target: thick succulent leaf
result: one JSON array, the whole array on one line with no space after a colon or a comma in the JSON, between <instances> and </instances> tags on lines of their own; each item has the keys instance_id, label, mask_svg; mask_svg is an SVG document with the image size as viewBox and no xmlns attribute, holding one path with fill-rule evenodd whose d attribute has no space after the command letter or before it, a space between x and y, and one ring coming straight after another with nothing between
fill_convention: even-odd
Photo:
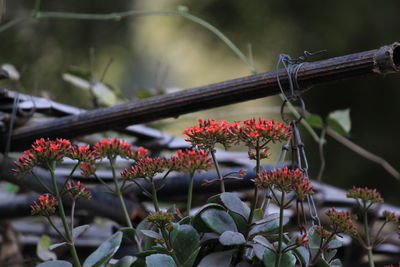
<instances>
[{"instance_id":1,"label":"thick succulent leaf","mask_svg":"<svg viewBox=\"0 0 400 267\"><path fill-rule=\"evenodd\" d=\"M200 216L203 221L209 228L215 232L220 233L220 234L226 231L232 231L237 232L237 227L233 219L226 211L217 209L208 209L203 212L202 212Z\"/></svg>"},{"instance_id":2,"label":"thick succulent leaf","mask_svg":"<svg viewBox=\"0 0 400 267\"><path fill-rule=\"evenodd\" d=\"M125 237L131 240L131 241L135 241L136 232L135 229L129 227L126 227L118 229L123 233L124 237Z\"/></svg>"},{"instance_id":3,"label":"thick succulent leaf","mask_svg":"<svg viewBox=\"0 0 400 267\"><path fill-rule=\"evenodd\" d=\"M246 241L242 233L230 231L224 231L219 238L219 242L223 245L229 246L236 245L240 245L246 243Z\"/></svg>"},{"instance_id":4,"label":"thick succulent leaf","mask_svg":"<svg viewBox=\"0 0 400 267\"><path fill-rule=\"evenodd\" d=\"M301 246L302 247L298 247L292 251L298 256L303 265L308 266L310 261L310 254L308 250L305 247Z\"/></svg>"},{"instance_id":5,"label":"thick succulent leaf","mask_svg":"<svg viewBox=\"0 0 400 267\"><path fill-rule=\"evenodd\" d=\"M319 259L315 265L312 266L314 267L328 267L330 266L324 259L320 258Z\"/></svg>"},{"instance_id":6,"label":"thick succulent leaf","mask_svg":"<svg viewBox=\"0 0 400 267\"><path fill-rule=\"evenodd\" d=\"M205 224L201 217L201 214L205 211L209 209L214 209L225 210L225 208L221 205L214 203L210 203L201 207L199 211L195 214L193 218L192 225L200 232L210 232L211 229Z\"/></svg>"},{"instance_id":7,"label":"thick succulent leaf","mask_svg":"<svg viewBox=\"0 0 400 267\"><path fill-rule=\"evenodd\" d=\"M203 258L200 262L197 267L230 267L230 264L232 260L232 256L235 252L237 250L231 250L227 251L217 252L209 254Z\"/></svg>"},{"instance_id":8,"label":"thick succulent leaf","mask_svg":"<svg viewBox=\"0 0 400 267\"><path fill-rule=\"evenodd\" d=\"M126 256L122 258L118 260L118 262L112 267L129 267L134 263L137 258L133 256Z\"/></svg>"},{"instance_id":9,"label":"thick succulent leaf","mask_svg":"<svg viewBox=\"0 0 400 267\"><path fill-rule=\"evenodd\" d=\"M294 255L289 251L282 255L281 260L280 266L278 267L292 267L295 265L296 261L296 259ZM264 253L263 260L264 266L267 267L275 267L275 264L276 256L274 252L268 249L266 249Z\"/></svg>"},{"instance_id":10,"label":"thick succulent leaf","mask_svg":"<svg viewBox=\"0 0 400 267\"><path fill-rule=\"evenodd\" d=\"M335 260L331 261L329 265L331 266L329 267L342 267L343 265L341 261L339 260L341 259L333 259Z\"/></svg>"},{"instance_id":11,"label":"thick succulent leaf","mask_svg":"<svg viewBox=\"0 0 400 267\"><path fill-rule=\"evenodd\" d=\"M200 247L200 239L199 235L193 226L189 225L180 225L171 231L171 243L178 260L182 264L187 262Z\"/></svg>"},{"instance_id":12,"label":"thick succulent leaf","mask_svg":"<svg viewBox=\"0 0 400 267\"><path fill-rule=\"evenodd\" d=\"M86 224L87 225L82 225L74 228L72 232L72 238L74 241L81 235L90 228L90 225Z\"/></svg>"},{"instance_id":13,"label":"thick succulent leaf","mask_svg":"<svg viewBox=\"0 0 400 267\"><path fill-rule=\"evenodd\" d=\"M325 258L327 262L333 261L332 260L335 256L337 253L337 249L331 249L333 250L328 250L324 255Z\"/></svg>"},{"instance_id":14,"label":"thick succulent leaf","mask_svg":"<svg viewBox=\"0 0 400 267\"><path fill-rule=\"evenodd\" d=\"M272 242L271 244L270 241L263 236L259 235L258 235L253 238L253 242L254 242L272 250L274 249L273 244L272 246Z\"/></svg>"},{"instance_id":15,"label":"thick succulent leaf","mask_svg":"<svg viewBox=\"0 0 400 267\"><path fill-rule=\"evenodd\" d=\"M335 249L339 248L343 246L343 242L339 240L331 240L328 244L328 249Z\"/></svg>"},{"instance_id":16,"label":"thick succulent leaf","mask_svg":"<svg viewBox=\"0 0 400 267\"><path fill-rule=\"evenodd\" d=\"M250 210L248 206L240 200L240 198L234 193L226 192L219 195L222 202L227 209L236 213L240 215L245 219L247 220L250 212Z\"/></svg>"},{"instance_id":17,"label":"thick succulent leaf","mask_svg":"<svg viewBox=\"0 0 400 267\"><path fill-rule=\"evenodd\" d=\"M117 251L118 250L122 240L122 236L123 236L122 232L118 232L114 234L104 242L87 258L83 264L83 267L102 267L106 265L112 257Z\"/></svg>"},{"instance_id":18,"label":"thick succulent leaf","mask_svg":"<svg viewBox=\"0 0 400 267\"><path fill-rule=\"evenodd\" d=\"M158 238L162 238L161 234L158 233L152 230L141 230L141 231L144 235L148 237L157 239Z\"/></svg>"},{"instance_id":19,"label":"thick succulent leaf","mask_svg":"<svg viewBox=\"0 0 400 267\"><path fill-rule=\"evenodd\" d=\"M267 233L278 229L279 227L279 218L275 218L273 219L268 221L268 222L261 224L253 226L249 234L252 235L260 233ZM283 219L283 225L286 225L289 221L289 217L285 216Z\"/></svg>"},{"instance_id":20,"label":"thick succulent leaf","mask_svg":"<svg viewBox=\"0 0 400 267\"><path fill-rule=\"evenodd\" d=\"M192 267L196 259L198 254L200 251L201 247L198 247L198 249L192 253L192 255L180 266L185 267Z\"/></svg>"},{"instance_id":21,"label":"thick succulent leaf","mask_svg":"<svg viewBox=\"0 0 400 267\"><path fill-rule=\"evenodd\" d=\"M60 260L55 260L53 261L49 261L41 263L37 265L35 266L37 267L72 267L74 266L70 263L66 261Z\"/></svg>"},{"instance_id":22,"label":"thick succulent leaf","mask_svg":"<svg viewBox=\"0 0 400 267\"><path fill-rule=\"evenodd\" d=\"M50 244L51 246L51 241L50 237L46 235L42 235L39 240L37 244L36 251L38 258L44 261L48 261L51 260L53 261L57 259L56 253L49 251Z\"/></svg>"},{"instance_id":23,"label":"thick succulent leaf","mask_svg":"<svg viewBox=\"0 0 400 267\"><path fill-rule=\"evenodd\" d=\"M153 254L151 255L146 257L146 266L149 267L176 267L176 265L172 257L168 255L162 254Z\"/></svg>"},{"instance_id":24,"label":"thick succulent leaf","mask_svg":"<svg viewBox=\"0 0 400 267\"><path fill-rule=\"evenodd\" d=\"M48 250L55 250L57 248L65 246L69 246L69 243L66 242L63 242L59 243L53 244L48 247Z\"/></svg>"},{"instance_id":25,"label":"thick succulent leaf","mask_svg":"<svg viewBox=\"0 0 400 267\"><path fill-rule=\"evenodd\" d=\"M237 267L251 267L252 265L246 261L242 261L240 262L236 265L234 266Z\"/></svg>"}]
</instances>

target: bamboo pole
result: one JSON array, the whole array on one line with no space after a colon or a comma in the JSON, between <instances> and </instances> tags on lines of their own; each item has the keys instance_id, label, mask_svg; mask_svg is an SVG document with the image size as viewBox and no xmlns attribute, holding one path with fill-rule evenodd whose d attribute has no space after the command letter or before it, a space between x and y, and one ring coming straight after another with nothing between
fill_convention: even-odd
<instances>
[{"instance_id":1,"label":"bamboo pole","mask_svg":"<svg viewBox=\"0 0 400 267\"><path fill-rule=\"evenodd\" d=\"M287 85L287 72L283 69L239 78L168 94L130 102L111 107L91 110L81 114L62 117L51 122L40 125L25 126L15 129L11 137L11 151L26 149L35 139L42 137L57 138L55 137L72 138L101 131L123 127L133 124L144 123L207 109L269 96L280 93L278 86L277 75L279 75L282 84ZM298 82L303 91L315 85L338 80L369 75L383 75L400 72L400 43L396 43L376 49L304 64L298 73ZM3 133L0 137L1 150L3 150L7 135Z\"/></svg>"}]
</instances>

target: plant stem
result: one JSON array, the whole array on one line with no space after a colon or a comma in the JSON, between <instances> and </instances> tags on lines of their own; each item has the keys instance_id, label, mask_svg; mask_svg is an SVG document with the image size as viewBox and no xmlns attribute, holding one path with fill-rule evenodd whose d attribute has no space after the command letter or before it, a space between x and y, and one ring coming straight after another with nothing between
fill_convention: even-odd
<instances>
[{"instance_id":1,"label":"plant stem","mask_svg":"<svg viewBox=\"0 0 400 267\"><path fill-rule=\"evenodd\" d=\"M117 194L123 214L125 221L128 227L134 229L130 219L129 214L126 207L123 197L122 193L119 186L115 171L114 161L115 159L110 156L108 158L109 160L112 172L113 179L115 187L115 194Z\"/></svg>"},{"instance_id":2,"label":"plant stem","mask_svg":"<svg viewBox=\"0 0 400 267\"><path fill-rule=\"evenodd\" d=\"M218 178L220 181L220 185L221 193L225 192L225 187L223 178L220 171L219 165L216 158L215 154L215 150L212 148L211 147L210 152L212 157L216 170L218 177Z\"/></svg>"},{"instance_id":3,"label":"plant stem","mask_svg":"<svg viewBox=\"0 0 400 267\"><path fill-rule=\"evenodd\" d=\"M60 231L55 225L51 219L50 216L46 216L47 219L49 223L53 228L64 240L64 241L68 242L68 240L64 235L64 234L60 232Z\"/></svg>"},{"instance_id":4,"label":"plant stem","mask_svg":"<svg viewBox=\"0 0 400 267\"><path fill-rule=\"evenodd\" d=\"M375 267L373 259L372 247L371 245L369 233L368 219L367 216L367 209L364 209L364 227L366 242L366 248L368 253L368 257L369 267Z\"/></svg>"},{"instance_id":5,"label":"plant stem","mask_svg":"<svg viewBox=\"0 0 400 267\"><path fill-rule=\"evenodd\" d=\"M258 200L258 188L256 185L254 192L254 199L252 203L248 220L247 225L248 223L248 230L246 234L247 237L249 230L250 232L250 226L252 223L252 222L254 215L254 211L256 208ZM255 147L256 153L256 174L257 176L260 172L260 149L257 141L256 149Z\"/></svg>"},{"instance_id":6,"label":"plant stem","mask_svg":"<svg viewBox=\"0 0 400 267\"><path fill-rule=\"evenodd\" d=\"M158 199L157 195L157 191L153 180L152 179L150 183L151 187L152 199L156 213L157 212L160 210L159 207Z\"/></svg>"},{"instance_id":7,"label":"plant stem","mask_svg":"<svg viewBox=\"0 0 400 267\"><path fill-rule=\"evenodd\" d=\"M276 267L280 267L281 260L282 256L282 252L283 234L283 227L284 209L285 191L283 190L281 195L281 199L279 204L280 208L279 221L279 225L278 244L278 249L276 257L275 266Z\"/></svg>"},{"instance_id":8,"label":"plant stem","mask_svg":"<svg viewBox=\"0 0 400 267\"><path fill-rule=\"evenodd\" d=\"M193 184L194 173L193 171L190 175L189 180L188 191L187 208L186 206L187 215L190 216L190 212L192 203Z\"/></svg>"},{"instance_id":9,"label":"plant stem","mask_svg":"<svg viewBox=\"0 0 400 267\"><path fill-rule=\"evenodd\" d=\"M177 266L178 267L182 266L181 265L173 249L170 241L169 236L165 228L160 228L162 235L165 241L165 243L167 247L167 249L170 253L170 254L173 258Z\"/></svg>"},{"instance_id":10,"label":"plant stem","mask_svg":"<svg viewBox=\"0 0 400 267\"><path fill-rule=\"evenodd\" d=\"M76 203L75 199L72 200L71 211L71 232L73 232L74 226L74 216Z\"/></svg>"},{"instance_id":11,"label":"plant stem","mask_svg":"<svg viewBox=\"0 0 400 267\"><path fill-rule=\"evenodd\" d=\"M53 188L53 192L54 192L58 203L58 207L60 218L61 218L64 229L68 242L70 242L70 250L74 263L75 266L79 267L81 266L72 237L71 232L68 226L64 209L63 205L62 198L58 189L56 178L54 172L55 167L55 163L54 161L50 164L48 164L48 166L51 176Z\"/></svg>"}]
</instances>

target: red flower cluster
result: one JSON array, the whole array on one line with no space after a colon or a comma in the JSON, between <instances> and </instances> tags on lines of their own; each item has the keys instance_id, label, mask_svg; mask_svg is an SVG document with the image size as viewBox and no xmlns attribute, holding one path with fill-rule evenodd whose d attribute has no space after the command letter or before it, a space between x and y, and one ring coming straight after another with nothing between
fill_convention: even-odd
<instances>
[{"instance_id":1,"label":"red flower cluster","mask_svg":"<svg viewBox=\"0 0 400 267\"><path fill-rule=\"evenodd\" d=\"M54 141L47 139L42 138L36 140L33 144L31 149L24 151L24 156L19 157L18 161L13 163L16 165L15 173L19 174L31 171L34 166L39 165L45 165L50 163L54 161L62 161L65 156L69 153L71 146L70 140L62 139L57 139Z\"/></svg>"},{"instance_id":2,"label":"red flower cluster","mask_svg":"<svg viewBox=\"0 0 400 267\"><path fill-rule=\"evenodd\" d=\"M91 163L83 162L81 162L80 165L81 174L83 177L87 177L95 173L96 169L96 165Z\"/></svg>"},{"instance_id":3,"label":"red flower cluster","mask_svg":"<svg viewBox=\"0 0 400 267\"><path fill-rule=\"evenodd\" d=\"M153 178L157 173L161 173L164 172L169 165L168 161L164 159L158 158L151 158L147 157L137 161L135 165L122 171L121 174L122 179L127 180L133 180L137 178L142 178L153 179Z\"/></svg>"},{"instance_id":4,"label":"red flower cluster","mask_svg":"<svg viewBox=\"0 0 400 267\"><path fill-rule=\"evenodd\" d=\"M97 158L98 158L95 151L91 150L89 145L85 146L73 146L68 156L69 158L83 162L92 163L94 163Z\"/></svg>"},{"instance_id":5,"label":"red flower cluster","mask_svg":"<svg viewBox=\"0 0 400 267\"><path fill-rule=\"evenodd\" d=\"M31 205L31 213L32 215L36 215L49 216L55 213L55 210L57 205L57 201L55 197L51 195L47 194L39 196L39 202L38 204L35 200L33 205Z\"/></svg>"},{"instance_id":6,"label":"red flower cluster","mask_svg":"<svg viewBox=\"0 0 400 267\"><path fill-rule=\"evenodd\" d=\"M140 146L136 151L132 145L125 141L123 141L117 138L113 138L111 139L103 139L98 142L94 145L96 153L100 157L111 157L120 156L123 158L127 158L137 160L147 156L148 150Z\"/></svg>"},{"instance_id":7,"label":"red flower cluster","mask_svg":"<svg viewBox=\"0 0 400 267\"><path fill-rule=\"evenodd\" d=\"M364 188L356 187L355 186L347 192L346 196L349 198L359 199L365 203L369 202L372 203L379 203L384 201L379 192L375 189L369 189L366 187Z\"/></svg>"},{"instance_id":8,"label":"red flower cluster","mask_svg":"<svg viewBox=\"0 0 400 267\"><path fill-rule=\"evenodd\" d=\"M251 119L242 121L242 126L238 130L237 134L239 139L245 143L252 148L257 148L255 147L263 148L268 142L272 141L273 143L280 142L288 140L291 136L290 126L285 126L283 123L272 120L268 120L261 118L257 119L253 118Z\"/></svg>"},{"instance_id":9,"label":"red flower cluster","mask_svg":"<svg viewBox=\"0 0 400 267\"><path fill-rule=\"evenodd\" d=\"M232 128L238 127L238 122L231 123L225 120L217 121L210 119L203 120L198 118L199 126L195 126L189 127L181 133L189 137L185 140L192 143L193 146L196 146L202 149L213 149L217 143L222 144L226 150L228 148L237 141L236 135L232 132Z\"/></svg>"},{"instance_id":10,"label":"red flower cluster","mask_svg":"<svg viewBox=\"0 0 400 267\"><path fill-rule=\"evenodd\" d=\"M336 236L331 232L327 230L321 226L315 226L314 230L322 239L327 240L336 239Z\"/></svg>"},{"instance_id":11,"label":"red flower cluster","mask_svg":"<svg viewBox=\"0 0 400 267\"><path fill-rule=\"evenodd\" d=\"M180 171L188 173L194 173L196 170L200 172L202 170L207 170L211 168L213 164L213 162L209 155L208 151L198 150L176 150L176 156L171 157L170 162L172 170Z\"/></svg>"},{"instance_id":12,"label":"red flower cluster","mask_svg":"<svg viewBox=\"0 0 400 267\"><path fill-rule=\"evenodd\" d=\"M346 233L352 236L358 235L357 234L357 229L353 221L357 219L357 216L345 211L338 211L334 208L330 208L326 213L326 214L329 218L331 220L332 226L335 232L335 233L339 231L340 232Z\"/></svg>"},{"instance_id":13,"label":"red flower cluster","mask_svg":"<svg viewBox=\"0 0 400 267\"><path fill-rule=\"evenodd\" d=\"M82 198L91 199L91 193L92 192L88 191L88 186L83 186L79 180L76 184L74 181L67 182L66 191L64 191L70 195L72 199L76 200L82 197Z\"/></svg>"},{"instance_id":14,"label":"red flower cluster","mask_svg":"<svg viewBox=\"0 0 400 267\"><path fill-rule=\"evenodd\" d=\"M304 176L302 172L298 169L294 170L291 170L286 167L282 169L270 170L271 171L264 170L256 176L255 183L257 187L261 188L276 187L279 191L288 193L294 191L296 194L298 199L303 200L308 195L314 193L313 188L308 178Z\"/></svg>"},{"instance_id":15,"label":"red flower cluster","mask_svg":"<svg viewBox=\"0 0 400 267\"><path fill-rule=\"evenodd\" d=\"M386 221L389 222L398 223L399 221L399 217L393 212L386 210L383 211L383 216L384 216Z\"/></svg>"}]
</instances>

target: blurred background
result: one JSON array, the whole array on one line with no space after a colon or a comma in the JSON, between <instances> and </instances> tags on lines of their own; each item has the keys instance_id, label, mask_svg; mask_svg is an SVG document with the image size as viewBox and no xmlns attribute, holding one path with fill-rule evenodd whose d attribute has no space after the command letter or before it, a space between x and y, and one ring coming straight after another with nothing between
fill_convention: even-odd
<instances>
[{"instance_id":1,"label":"blurred background","mask_svg":"<svg viewBox=\"0 0 400 267\"><path fill-rule=\"evenodd\" d=\"M20 74L18 81L2 81L0 86L38 96L44 96L56 101L85 108L95 108L89 92L77 87L65 74L88 76L101 80L111 88L119 91L118 98L98 105L112 105L122 101L156 95L221 81L251 74L251 69L232 52L219 38L203 27L180 16L150 15L129 17L121 20L81 20L46 18L26 20L0 33L0 64L12 64ZM313 51L327 49L328 52L315 58L319 59L343 55L377 48L400 40L400 29L398 25L398 12L400 8L400 0L391 0L366 4L362 0L346 1L231 1L225 0L181 1L137 1L115 0L82 1L74 0L65 1L43 0L40 10L87 13L109 13L130 10L151 10L176 11L179 5L187 7L190 13L212 24L236 44L241 51L248 56L252 54L254 65L259 72L274 70L280 52L296 57L302 55L304 50ZM400 169L400 126L399 121L400 75L390 75L386 77L367 77L333 83L313 88L304 95L308 111L324 117L334 110L350 108L352 124L350 140L389 161L396 169ZM347 189L354 185L374 187L381 191L388 203L400 204L398 192L400 183L380 166L361 157L327 136L325 151L327 166L321 181ZM198 117L210 117L216 119L238 120L252 117L279 118L279 114L271 112L271 107L279 107L281 102L277 96L206 111L156 122L150 125L177 135L187 126L195 124ZM14 1L6 1L6 9L2 19L3 24L13 19L29 15L34 9L34 1ZM318 146L305 130L303 135L310 162L311 178L317 175L320 163Z\"/></svg>"}]
</instances>

